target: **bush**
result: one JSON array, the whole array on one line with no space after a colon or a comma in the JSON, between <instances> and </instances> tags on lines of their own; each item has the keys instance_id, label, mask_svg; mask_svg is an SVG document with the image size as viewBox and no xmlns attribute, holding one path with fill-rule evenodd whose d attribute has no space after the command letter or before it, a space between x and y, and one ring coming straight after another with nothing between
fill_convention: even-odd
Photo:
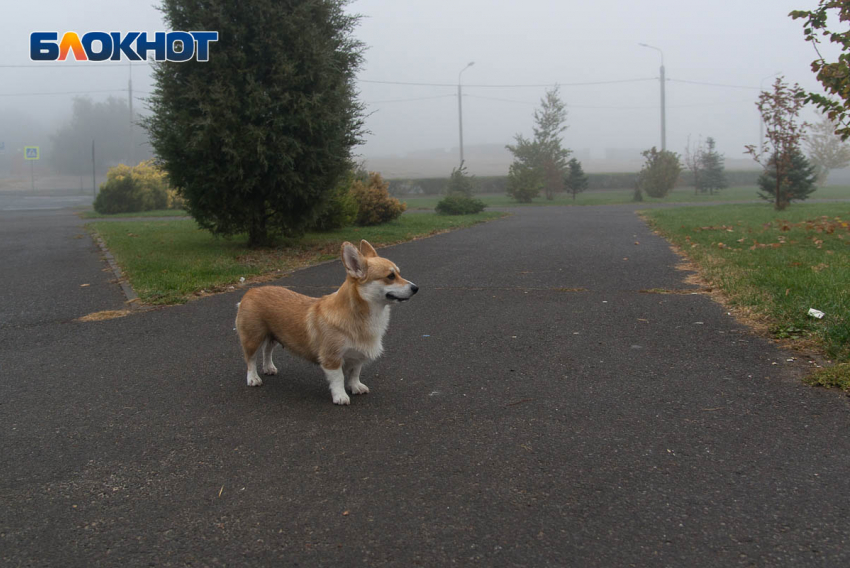
<instances>
[{"instance_id":1,"label":"bush","mask_svg":"<svg viewBox=\"0 0 850 568\"><path fill-rule=\"evenodd\" d=\"M166 174L150 160L131 167L122 164L109 169L106 182L102 184L93 208L100 214L109 214L137 212L161 209L181 209L185 207L185 201L174 189L169 186Z\"/></svg>"},{"instance_id":2,"label":"bush","mask_svg":"<svg viewBox=\"0 0 850 568\"><path fill-rule=\"evenodd\" d=\"M354 180L354 175L349 173L338 185L332 193L310 229L322 232L328 231L352 225L356 221L358 210L358 204L351 190Z\"/></svg>"},{"instance_id":3,"label":"bush","mask_svg":"<svg viewBox=\"0 0 850 568\"><path fill-rule=\"evenodd\" d=\"M102 214L112 214L145 211L145 199L141 188L136 179L129 175L125 175L112 178L102 184L99 192L94 202L94 210Z\"/></svg>"},{"instance_id":4,"label":"bush","mask_svg":"<svg viewBox=\"0 0 850 568\"><path fill-rule=\"evenodd\" d=\"M646 161L639 175L639 181L641 190L651 197L658 198L666 197L678 181L682 168L678 155L674 152L663 150L659 151L654 147L642 153Z\"/></svg>"},{"instance_id":5,"label":"bush","mask_svg":"<svg viewBox=\"0 0 850 568\"><path fill-rule=\"evenodd\" d=\"M538 196L543 185L540 175L532 168L516 162L510 165L507 186L507 194L512 198L521 203L530 203L534 198Z\"/></svg>"},{"instance_id":6,"label":"bush","mask_svg":"<svg viewBox=\"0 0 850 568\"><path fill-rule=\"evenodd\" d=\"M362 226L376 225L391 221L399 217L406 208L406 204L401 203L398 199L391 197L388 192L388 183L384 182L380 174L375 172L371 172L367 183L356 179L352 185L351 192L357 202L358 208L356 219L356 224Z\"/></svg>"},{"instance_id":7,"label":"bush","mask_svg":"<svg viewBox=\"0 0 850 568\"><path fill-rule=\"evenodd\" d=\"M440 200L435 208L438 213L449 215L461 215L478 213L484 210L486 206L484 202L478 199L472 198L459 193L455 193L447 196Z\"/></svg>"}]
</instances>

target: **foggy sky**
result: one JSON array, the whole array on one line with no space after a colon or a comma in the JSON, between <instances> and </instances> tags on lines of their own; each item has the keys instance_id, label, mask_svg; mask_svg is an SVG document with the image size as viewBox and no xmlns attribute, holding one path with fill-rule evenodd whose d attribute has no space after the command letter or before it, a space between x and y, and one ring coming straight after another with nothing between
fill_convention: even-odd
<instances>
[{"instance_id":1,"label":"foggy sky","mask_svg":"<svg viewBox=\"0 0 850 568\"><path fill-rule=\"evenodd\" d=\"M456 92L459 71L471 61L476 63L463 73L464 145L511 143L514 133L531 134L532 113L546 87L492 88L478 85L560 85L569 113L564 145L576 149L589 149L599 158L605 148L646 148L660 144L659 52L636 45L641 42L663 49L667 78L667 147L682 153L688 136L713 136L728 158L742 158L743 145L758 143L759 118L754 105L761 79L780 70L790 83L799 82L805 89L820 90L809 65L817 54L803 39L802 24L787 17L789 11L816 7L817 0L748 0L707 2L691 0L599 0L592 2L541 0L506 1L484 0L356 0L348 9L364 16L356 35L369 46L360 80L450 84L443 87L359 82L362 100L368 104L370 136L358 152L367 157L434 148L455 148L458 144L458 114ZM2 65L29 65L29 34L33 31L163 31L162 17L151 2L92 0L77 3L49 0L34 4L6 2L0 24L0 110L9 109L30 117L48 132L70 115L71 95L37 95L33 93L88 92L95 101L111 95L127 98L128 65L103 64L37 68L15 68ZM137 97L152 91L149 66L135 63L132 72ZM652 78L641 82L578 86L569 83L615 81ZM698 85L678 81L693 81L748 87L738 88ZM823 54L835 56L836 50L826 47ZM805 118L815 119L811 109Z\"/></svg>"}]
</instances>

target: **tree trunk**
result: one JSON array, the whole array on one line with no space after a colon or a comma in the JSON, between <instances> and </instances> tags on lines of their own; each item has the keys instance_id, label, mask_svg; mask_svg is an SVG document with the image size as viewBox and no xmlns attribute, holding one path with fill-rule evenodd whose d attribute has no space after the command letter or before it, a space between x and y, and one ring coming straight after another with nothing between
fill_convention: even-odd
<instances>
[{"instance_id":1,"label":"tree trunk","mask_svg":"<svg viewBox=\"0 0 850 568\"><path fill-rule=\"evenodd\" d=\"M266 222L264 207L255 210L249 230L249 237L248 244L249 248L257 248L267 246L269 245L269 241L268 228Z\"/></svg>"},{"instance_id":2,"label":"tree trunk","mask_svg":"<svg viewBox=\"0 0 850 568\"><path fill-rule=\"evenodd\" d=\"M780 174L780 170L777 159L777 164L776 171L777 175L776 178L775 201L775 208L778 212L785 208L784 201L781 197L781 187L782 175Z\"/></svg>"}]
</instances>

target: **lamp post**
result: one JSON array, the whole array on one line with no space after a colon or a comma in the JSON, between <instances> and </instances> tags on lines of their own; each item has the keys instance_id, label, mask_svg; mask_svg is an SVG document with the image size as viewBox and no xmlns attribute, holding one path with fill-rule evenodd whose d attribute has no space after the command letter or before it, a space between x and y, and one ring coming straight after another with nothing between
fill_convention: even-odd
<instances>
[{"instance_id":1,"label":"lamp post","mask_svg":"<svg viewBox=\"0 0 850 568\"><path fill-rule=\"evenodd\" d=\"M458 79L458 99L459 121L459 137L460 159L460 165L462 168L464 162L463 145L462 116L462 97L461 76L463 71L475 64L474 62L470 62L459 72Z\"/></svg>"},{"instance_id":2,"label":"lamp post","mask_svg":"<svg viewBox=\"0 0 850 568\"><path fill-rule=\"evenodd\" d=\"M759 149L759 155L761 156L764 152L763 148L764 134L764 121L760 114L759 121L760 126ZM782 72L778 72L763 78L760 81L760 92L764 91L763 90L763 85L764 81L780 74Z\"/></svg>"},{"instance_id":3,"label":"lamp post","mask_svg":"<svg viewBox=\"0 0 850 568\"><path fill-rule=\"evenodd\" d=\"M663 53L661 49L644 43L639 43L638 45L658 51L661 55L660 78L660 89L661 123L661 139L662 151L666 150L666 115L665 92L665 82L666 84Z\"/></svg>"}]
</instances>

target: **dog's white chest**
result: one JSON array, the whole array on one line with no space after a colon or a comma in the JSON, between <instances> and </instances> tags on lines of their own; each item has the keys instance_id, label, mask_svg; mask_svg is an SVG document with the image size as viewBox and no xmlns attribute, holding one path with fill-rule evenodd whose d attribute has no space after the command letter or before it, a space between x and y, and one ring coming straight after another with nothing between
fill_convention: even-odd
<instances>
[{"instance_id":1,"label":"dog's white chest","mask_svg":"<svg viewBox=\"0 0 850 568\"><path fill-rule=\"evenodd\" d=\"M383 306L383 307L372 311L365 327L365 332L363 336L355 339L348 347L345 357L372 360L376 359L382 354L383 348L382 341L388 327L390 311L389 306Z\"/></svg>"}]
</instances>

